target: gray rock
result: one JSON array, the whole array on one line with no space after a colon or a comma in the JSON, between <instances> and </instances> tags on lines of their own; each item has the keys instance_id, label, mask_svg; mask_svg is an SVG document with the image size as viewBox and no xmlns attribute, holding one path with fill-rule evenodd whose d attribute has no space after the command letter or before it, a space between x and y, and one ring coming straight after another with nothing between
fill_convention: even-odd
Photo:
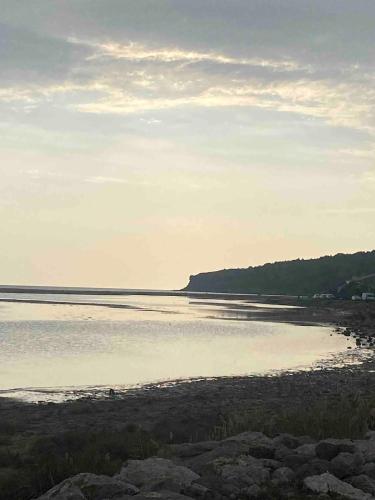
<instances>
[{"instance_id":1,"label":"gray rock","mask_svg":"<svg viewBox=\"0 0 375 500\"><path fill-rule=\"evenodd\" d=\"M116 478L134 484L142 490L150 491L166 489L174 491L180 491L191 485L191 483L200 478L196 473L184 466L175 465L171 460L153 457L145 460L129 460Z\"/></svg>"},{"instance_id":2,"label":"gray rock","mask_svg":"<svg viewBox=\"0 0 375 500\"><path fill-rule=\"evenodd\" d=\"M353 454L349 453L340 453L334 458L333 458L330 464L330 472L340 479L344 478L349 476L356 475L360 473L364 463L362 456L358 453Z\"/></svg>"},{"instance_id":3,"label":"gray rock","mask_svg":"<svg viewBox=\"0 0 375 500\"><path fill-rule=\"evenodd\" d=\"M284 458L283 462L284 466L294 469L296 469L304 464L310 460L310 458L300 454L293 453L293 454L288 455Z\"/></svg>"},{"instance_id":4,"label":"gray rock","mask_svg":"<svg viewBox=\"0 0 375 500\"><path fill-rule=\"evenodd\" d=\"M274 458L275 450L275 445L272 439L269 438L260 432L245 432L235 436L227 439L223 442L235 442L247 446L247 453L252 456L256 458Z\"/></svg>"},{"instance_id":5,"label":"gray rock","mask_svg":"<svg viewBox=\"0 0 375 500\"><path fill-rule=\"evenodd\" d=\"M273 472L272 477L272 483L276 485L276 486L280 486L285 485L294 480L295 474L292 469L291 469L287 467L281 467Z\"/></svg>"},{"instance_id":6,"label":"gray rock","mask_svg":"<svg viewBox=\"0 0 375 500\"><path fill-rule=\"evenodd\" d=\"M316 457L316 445L314 444L303 444L295 449L294 452L303 456L308 460L312 459Z\"/></svg>"},{"instance_id":7,"label":"gray rock","mask_svg":"<svg viewBox=\"0 0 375 500\"><path fill-rule=\"evenodd\" d=\"M366 475L373 479L375 479L375 463L371 462L370 463L366 463L363 467L361 473Z\"/></svg>"},{"instance_id":8,"label":"gray rock","mask_svg":"<svg viewBox=\"0 0 375 500\"><path fill-rule=\"evenodd\" d=\"M285 433L277 436L273 439L273 441L276 447L277 447L281 445L288 447L286 448L294 449L301 445L302 444L299 440L299 439L289 434Z\"/></svg>"},{"instance_id":9,"label":"gray rock","mask_svg":"<svg viewBox=\"0 0 375 500\"><path fill-rule=\"evenodd\" d=\"M196 456L212 450L219 446L221 442L215 441L202 441L204 442L192 443L187 443L170 445L166 448L165 452L170 456L184 458L188 458Z\"/></svg>"},{"instance_id":10,"label":"gray rock","mask_svg":"<svg viewBox=\"0 0 375 500\"><path fill-rule=\"evenodd\" d=\"M171 492L166 490L161 491L153 492L143 492L136 496L136 500L193 500L192 497L181 494L175 492ZM123 496L117 500L135 500L135 498L131 496Z\"/></svg>"},{"instance_id":11,"label":"gray rock","mask_svg":"<svg viewBox=\"0 0 375 500\"><path fill-rule=\"evenodd\" d=\"M221 441L219 445L210 451L201 454L194 457L189 458L185 459L183 463L188 467L200 474L206 471L207 467L215 460L221 458L234 458L243 454L247 453L249 448L247 444L235 440L231 441Z\"/></svg>"},{"instance_id":12,"label":"gray rock","mask_svg":"<svg viewBox=\"0 0 375 500\"><path fill-rule=\"evenodd\" d=\"M317 457L322 459L331 460L337 455L342 452L353 453L356 451L356 446L352 441L348 440L328 439L321 441L317 444L315 449Z\"/></svg>"},{"instance_id":13,"label":"gray rock","mask_svg":"<svg viewBox=\"0 0 375 500\"><path fill-rule=\"evenodd\" d=\"M241 494L250 500L255 499L259 497L262 491L261 489L258 485L254 484L255 485L249 486L249 487L242 490L241 489Z\"/></svg>"},{"instance_id":14,"label":"gray rock","mask_svg":"<svg viewBox=\"0 0 375 500\"><path fill-rule=\"evenodd\" d=\"M258 459L258 462L264 467L273 470L277 469L283 466L282 462L272 459Z\"/></svg>"},{"instance_id":15,"label":"gray rock","mask_svg":"<svg viewBox=\"0 0 375 500\"><path fill-rule=\"evenodd\" d=\"M274 455L274 459L280 461L284 461L284 460L287 456L295 454L295 451L290 449L283 445L282 445L277 448L276 449Z\"/></svg>"},{"instance_id":16,"label":"gray rock","mask_svg":"<svg viewBox=\"0 0 375 500\"><path fill-rule=\"evenodd\" d=\"M319 475L329 471L330 463L329 461L316 458L309 462L303 465L296 470L296 477L301 480L309 476L315 475Z\"/></svg>"},{"instance_id":17,"label":"gray rock","mask_svg":"<svg viewBox=\"0 0 375 500\"><path fill-rule=\"evenodd\" d=\"M369 494L362 491L328 473L326 473L316 476L310 476L304 479L303 483L306 489L314 493L322 494L333 493L339 495L347 499L354 500L373 500L373 497Z\"/></svg>"},{"instance_id":18,"label":"gray rock","mask_svg":"<svg viewBox=\"0 0 375 500\"><path fill-rule=\"evenodd\" d=\"M375 432L374 430L370 430L366 433L365 438L369 440L374 440L375 438Z\"/></svg>"},{"instance_id":19,"label":"gray rock","mask_svg":"<svg viewBox=\"0 0 375 500\"><path fill-rule=\"evenodd\" d=\"M90 500L115 499L119 498L125 495L136 495L140 490L133 485L117 479L106 476L87 473L82 473L65 480L54 487L42 496L39 500L47 500L51 499L58 500L80 500L90 498Z\"/></svg>"},{"instance_id":20,"label":"gray rock","mask_svg":"<svg viewBox=\"0 0 375 500\"><path fill-rule=\"evenodd\" d=\"M366 463L367 462L371 462L375 461L375 440L370 439L372 440L359 440L355 441L356 448L362 455Z\"/></svg>"},{"instance_id":21,"label":"gray rock","mask_svg":"<svg viewBox=\"0 0 375 500\"><path fill-rule=\"evenodd\" d=\"M264 483L270 479L270 475L269 470L264 467L260 461L250 456L241 456L234 460L218 460L213 463L213 466L216 474L220 476L224 481L241 489L255 484L259 485Z\"/></svg>"},{"instance_id":22,"label":"gray rock","mask_svg":"<svg viewBox=\"0 0 375 500\"><path fill-rule=\"evenodd\" d=\"M351 477L345 480L349 483L356 488L363 490L365 492L375 495L375 481L367 476L363 474L360 475Z\"/></svg>"}]
</instances>

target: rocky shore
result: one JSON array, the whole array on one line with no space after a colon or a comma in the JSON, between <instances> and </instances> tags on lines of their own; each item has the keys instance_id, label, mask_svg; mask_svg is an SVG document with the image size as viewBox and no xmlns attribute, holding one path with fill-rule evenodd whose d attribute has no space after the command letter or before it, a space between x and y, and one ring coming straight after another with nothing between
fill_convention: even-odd
<instances>
[{"instance_id":1,"label":"rocky shore","mask_svg":"<svg viewBox=\"0 0 375 500\"><path fill-rule=\"evenodd\" d=\"M41 496L38 500L142 500L146 499L175 500L195 499L199 500L270 499L327 498L336 497L354 500L369 500L375 498L375 432L369 432L363 440L331 439L317 441L307 436L297 437L287 434L281 434L272 439L259 432L246 432L220 441L207 441L164 446L157 456L142 460L128 460L117 474L110 476L82 473L65 480Z\"/></svg>"}]
</instances>

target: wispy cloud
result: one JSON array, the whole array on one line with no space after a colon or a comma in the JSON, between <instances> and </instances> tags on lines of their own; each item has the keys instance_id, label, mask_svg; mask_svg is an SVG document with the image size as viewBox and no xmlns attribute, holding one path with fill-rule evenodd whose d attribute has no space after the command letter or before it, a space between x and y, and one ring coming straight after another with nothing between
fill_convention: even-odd
<instances>
[{"instance_id":1,"label":"wispy cloud","mask_svg":"<svg viewBox=\"0 0 375 500\"><path fill-rule=\"evenodd\" d=\"M94 176L85 179L86 182L96 184L128 184L128 182L126 179L114 177L98 176Z\"/></svg>"}]
</instances>

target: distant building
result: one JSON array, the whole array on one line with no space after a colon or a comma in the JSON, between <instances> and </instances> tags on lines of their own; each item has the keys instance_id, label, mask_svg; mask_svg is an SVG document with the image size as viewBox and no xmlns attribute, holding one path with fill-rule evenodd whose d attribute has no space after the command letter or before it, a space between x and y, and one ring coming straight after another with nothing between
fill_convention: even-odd
<instances>
[{"instance_id":1,"label":"distant building","mask_svg":"<svg viewBox=\"0 0 375 500\"><path fill-rule=\"evenodd\" d=\"M318 294L314 294L313 299L333 299L336 297L333 294L329 293L316 293Z\"/></svg>"},{"instance_id":2,"label":"distant building","mask_svg":"<svg viewBox=\"0 0 375 500\"><path fill-rule=\"evenodd\" d=\"M365 292L363 293L362 294L362 300L367 301L371 300L375 300L375 293Z\"/></svg>"}]
</instances>

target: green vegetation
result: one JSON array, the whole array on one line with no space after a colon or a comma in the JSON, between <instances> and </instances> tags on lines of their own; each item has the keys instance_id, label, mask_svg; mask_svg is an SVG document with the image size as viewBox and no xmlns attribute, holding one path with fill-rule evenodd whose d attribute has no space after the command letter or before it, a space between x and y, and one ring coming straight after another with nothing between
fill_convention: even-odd
<instances>
[{"instance_id":1,"label":"green vegetation","mask_svg":"<svg viewBox=\"0 0 375 500\"><path fill-rule=\"evenodd\" d=\"M291 261L278 262L245 269L227 269L214 272L202 273L192 276L186 289L190 291L240 293L277 294L304 295L310 295L321 292L336 292L340 285L356 277L361 277L375 272L375 250L370 252L360 252L353 254L340 254L307 260L299 259ZM370 291L374 290L374 278L368 282L364 281L359 285L354 287L353 291ZM345 298L352 291L344 287L341 293Z\"/></svg>"},{"instance_id":2,"label":"green vegetation","mask_svg":"<svg viewBox=\"0 0 375 500\"><path fill-rule=\"evenodd\" d=\"M327 438L345 438L358 439L363 437L368 430L375 428L375 419L372 411L375 407L375 398L356 394L328 398L303 407L289 408L285 410L281 408L277 411L272 411L261 407L254 410L250 409L246 411L233 413L221 417L221 422L213 427L207 435L207 439L220 440L245 431L259 431L271 436L281 433L289 433L296 436L307 435L319 440Z\"/></svg>"},{"instance_id":3,"label":"green vegetation","mask_svg":"<svg viewBox=\"0 0 375 500\"><path fill-rule=\"evenodd\" d=\"M39 496L56 484L69 477L81 472L112 475L119 471L123 462L129 458L142 459L154 455L159 447L149 434L134 425L128 425L124 431L96 432L84 431L66 432L51 436L30 437L21 443L13 439L14 435L9 425L2 427L2 434L0 438L0 491L2 500L25 500ZM9 436L5 433L10 430Z\"/></svg>"}]
</instances>

